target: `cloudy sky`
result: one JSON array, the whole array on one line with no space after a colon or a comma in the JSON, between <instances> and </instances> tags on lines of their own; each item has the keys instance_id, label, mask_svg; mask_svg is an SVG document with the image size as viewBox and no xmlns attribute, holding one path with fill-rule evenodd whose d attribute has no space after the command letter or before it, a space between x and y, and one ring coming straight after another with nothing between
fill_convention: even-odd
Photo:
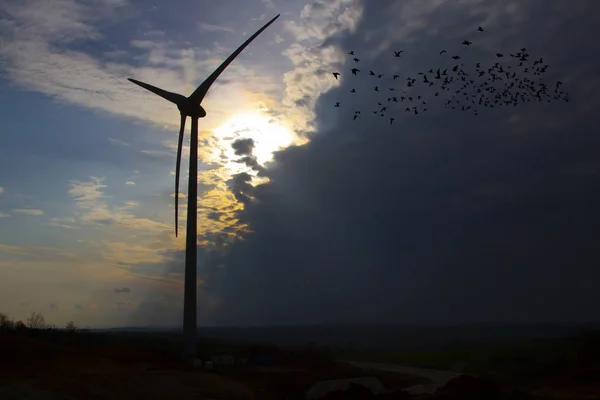
<instances>
[{"instance_id":1,"label":"cloudy sky","mask_svg":"<svg viewBox=\"0 0 600 400\"><path fill-rule=\"evenodd\" d=\"M600 219L599 54L600 5L591 1L396 0L226 0L218 2L178 0L7 0L0 3L0 310L20 320L37 310L59 326L73 319L81 326L178 325L182 321L184 235L174 238L174 176L178 121L176 107L126 81L129 76L186 96L245 39L276 14L282 14L220 77L202 104L209 115L200 121L198 316L200 325L254 325L334 322L385 322L418 323L532 321L600 322L599 257ZM438 66L453 66L452 60L441 61L440 50L461 55L466 70L478 62L489 66L497 62L496 53L516 53L522 47L548 65L544 78L549 84L561 80L571 99L483 109L475 116L431 101L427 113L388 112L386 119L372 113L380 99L370 88L368 70L405 77ZM185 233L188 148L184 152L179 227ZM347 53L351 49L361 60L357 65ZM356 65L362 70L355 78L349 70ZM363 110L360 118L353 122L354 110ZM393 57L393 50L403 50L402 58ZM337 81L330 72L343 73Z\"/></svg>"}]
</instances>

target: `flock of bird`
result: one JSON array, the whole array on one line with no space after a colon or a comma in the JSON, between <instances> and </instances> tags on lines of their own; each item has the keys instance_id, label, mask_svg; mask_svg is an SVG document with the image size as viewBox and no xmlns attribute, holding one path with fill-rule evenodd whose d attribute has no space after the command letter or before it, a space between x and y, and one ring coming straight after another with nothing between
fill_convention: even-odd
<instances>
[{"instance_id":1,"label":"flock of bird","mask_svg":"<svg viewBox=\"0 0 600 400\"><path fill-rule=\"evenodd\" d=\"M384 79L385 74L377 73L372 70L362 71L358 68L360 61L353 50L348 52L356 65L349 70L352 76L367 75L373 80L372 87L373 92L388 93L381 97L372 113L383 117L388 116L391 125L396 119L390 115L391 110L399 108L405 112L417 115L427 112L433 100L441 100L444 106L456 110L470 113L477 116L482 107L489 108L513 106L534 101L538 102L556 100L569 101L569 94L561 90L562 82L558 81L551 88L541 78L548 68L543 58L531 59L527 48L508 54L513 65L504 65L498 60L506 58L504 53L496 53L496 62L487 66L479 62L469 67L460 61L461 55L450 56L453 65L426 69L410 76L403 77L405 84L401 83L399 74L392 74L391 81ZM356 109L352 117L356 121L360 116L362 111ZM401 58L404 51L394 51L394 58ZM464 40L461 44L467 47L472 45L472 41ZM447 57L448 52L442 49L438 55ZM338 101L333 107L342 108L342 102ZM349 93L358 94L357 88L352 88ZM333 75L337 80L341 74L333 71ZM478 31L483 32L483 28L479 26Z\"/></svg>"}]
</instances>

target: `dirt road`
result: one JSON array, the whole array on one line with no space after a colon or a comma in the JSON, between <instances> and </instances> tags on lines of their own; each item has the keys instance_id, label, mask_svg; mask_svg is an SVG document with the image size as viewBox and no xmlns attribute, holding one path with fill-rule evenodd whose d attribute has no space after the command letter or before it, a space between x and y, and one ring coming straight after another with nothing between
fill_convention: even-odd
<instances>
[{"instance_id":1,"label":"dirt road","mask_svg":"<svg viewBox=\"0 0 600 400\"><path fill-rule=\"evenodd\" d=\"M412 394L426 394L433 393L439 388L443 386L449 381L463 374L462 373L450 371L438 370L413 367L393 364L362 362L347 360L337 360L346 363L366 371L373 370L393 372L421 377L428 379L430 383L422 385L416 385L404 390Z\"/></svg>"}]
</instances>

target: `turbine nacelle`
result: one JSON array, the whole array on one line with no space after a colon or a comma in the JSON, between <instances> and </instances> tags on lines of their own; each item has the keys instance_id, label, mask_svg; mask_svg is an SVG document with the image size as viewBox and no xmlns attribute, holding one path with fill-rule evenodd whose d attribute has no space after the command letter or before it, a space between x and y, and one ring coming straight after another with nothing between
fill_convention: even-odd
<instances>
[{"instance_id":1,"label":"turbine nacelle","mask_svg":"<svg viewBox=\"0 0 600 400\"><path fill-rule=\"evenodd\" d=\"M186 99L187 100L176 105L178 109L183 115L195 118L204 118L207 114L205 110L201 105L196 103L192 100Z\"/></svg>"}]
</instances>

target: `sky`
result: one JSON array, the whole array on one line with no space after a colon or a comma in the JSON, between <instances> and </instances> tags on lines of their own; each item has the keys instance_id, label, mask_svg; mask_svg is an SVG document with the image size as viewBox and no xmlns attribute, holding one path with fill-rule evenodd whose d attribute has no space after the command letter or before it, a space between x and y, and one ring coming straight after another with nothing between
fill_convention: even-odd
<instances>
[{"instance_id":1,"label":"sky","mask_svg":"<svg viewBox=\"0 0 600 400\"><path fill-rule=\"evenodd\" d=\"M182 324L185 235L174 236L174 175L179 115L175 106L126 81L134 78L186 96L247 37L278 13L282 16L250 45L215 82L202 104L208 116L200 120L198 242L198 322L201 326L348 323L600 322L599 256L600 140L598 136L600 95L599 3L590 1L394 0L226 0L218 2L173 0L6 0L0 8L0 311L19 320L40 311L49 322L62 326L73 319L80 326L103 327ZM459 63L493 65L501 52L505 63L522 47L549 66L543 79L551 86L559 79L571 98L483 109L475 115L431 101L427 113L396 112L394 124L373 111L382 95L371 90L370 69L388 76L416 76L416 72L455 64L439 51L462 55ZM185 135L178 228L185 233L189 138ZM362 70L356 77L349 72L355 66ZM349 50L361 60L355 64Z\"/></svg>"}]
</instances>

